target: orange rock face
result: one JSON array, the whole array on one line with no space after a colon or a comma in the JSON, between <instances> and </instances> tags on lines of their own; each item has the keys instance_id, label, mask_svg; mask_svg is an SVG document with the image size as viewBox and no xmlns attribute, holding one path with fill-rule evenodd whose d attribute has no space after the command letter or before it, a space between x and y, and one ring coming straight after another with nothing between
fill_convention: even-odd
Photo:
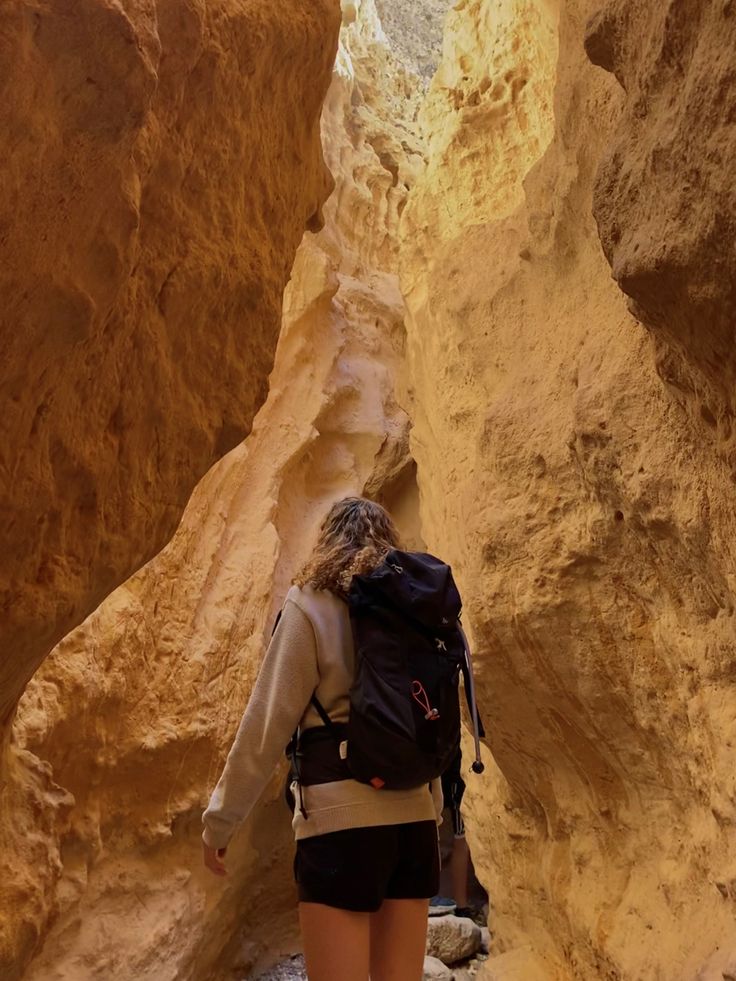
<instances>
[{"instance_id":1,"label":"orange rock face","mask_svg":"<svg viewBox=\"0 0 736 981\"><path fill-rule=\"evenodd\" d=\"M305 225L318 227L320 210L331 184L320 154L319 115L334 55L339 13L336 0L298 0L286 9L265 0L131 0L58 0L4 4L0 16L0 138L4 163L0 187L2 418L0 422L0 605L3 610L0 674L0 720L6 720L26 683L51 646L170 539L193 487L210 465L244 437L265 394L280 322L281 296Z\"/></svg>"},{"instance_id":2,"label":"orange rock face","mask_svg":"<svg viewBox=\"0 0 736 981\"><path fill-rule=\"evenodd\" d=\"M35 953L23 975L29 981L127 981L247 976L260 959L295 941L295 901L290 867L291 831L279 772L227 854L231 875L225 883L203 870L200 857L201 814L245 706L279 602L307 553L327 506L337 498L367 489L391 503L409 539L416 534L416 489L408 447L408 418L394 395L394 374L403 354L403 304L398 285L398 220L422 160L406 122L417 103L416 82L396 70L382 41L371 3L345 30L323 116L325 157L335 178L335 191L325 206L325 229L302 242L284 298L284 320L268 396L246 441L217 464L196 487L173 540L55 649L28 686L17 713L8 804L0 821L0 919L6 932L2 976L14 974ZM34 828L31 840L19 829Z\"/></svg>"}]
</instances>

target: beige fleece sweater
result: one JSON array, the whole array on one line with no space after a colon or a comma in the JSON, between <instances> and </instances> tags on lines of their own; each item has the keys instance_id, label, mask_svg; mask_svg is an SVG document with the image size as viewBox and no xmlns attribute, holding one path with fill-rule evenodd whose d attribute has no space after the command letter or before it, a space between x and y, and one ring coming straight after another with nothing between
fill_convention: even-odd
<instances>
[{"instance_id":1,"label":"beige fleece sweater","mask_svg":"<svg viewBox=\"0 0 736 981\"><path fill-rule=\"evenodd\" d=\"M293 586L288 592L280 620L266 652L261 668L222 774L203 816L203 840L213 848L225 848L238 824L247 817L284 754L284 749L298 724L302 730L323 724L309 701L314 693L333 721L346 723L349 710L349 691L353 678L354 652L347 605L330 592ZM441 780L407 791L378 790L353 780L342 780L303 788L307 819L296 809L292 824L297 839L350 828L440 819L442 803Z\"/></svg>"}]
</instances>

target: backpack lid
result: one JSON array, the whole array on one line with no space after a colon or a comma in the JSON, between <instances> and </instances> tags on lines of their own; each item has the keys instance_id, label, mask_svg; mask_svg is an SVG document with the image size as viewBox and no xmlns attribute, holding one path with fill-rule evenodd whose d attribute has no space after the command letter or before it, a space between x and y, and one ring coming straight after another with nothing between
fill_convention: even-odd
<instances>
[{"instance_id":1,"label":"backpack lid","mask_svg":"<svg viewBox=\"0 0 736 981\"><path fill-rule=\"evenodd\" d=\"M390 605L399 607L416 620L431 627L446 628L455 624L461 612L461 599L448 565L431 554L391 550L384 561L369 574L355 577L371 591L383 596Z\"/></svg>"}]
</instances>

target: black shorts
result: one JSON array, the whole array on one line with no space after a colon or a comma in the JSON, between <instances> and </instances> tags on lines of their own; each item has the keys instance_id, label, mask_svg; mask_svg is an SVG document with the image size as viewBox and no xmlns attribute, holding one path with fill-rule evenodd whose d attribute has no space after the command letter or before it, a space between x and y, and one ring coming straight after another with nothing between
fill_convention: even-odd
<instances>
[{"instance_id":1,"label":"black shorts","mask_svg":"<svg viewBox=\"0 0 736 981\"><path fill-rule=\"evenodd\" d=\"M294 872L298 888L300 902L317 903L357 912L376 912L385 899L428 899L437 894L439 886L439 859L437 825L430 821L343 830L298 840L294 865Z\"/></svg>"}]
</instances>

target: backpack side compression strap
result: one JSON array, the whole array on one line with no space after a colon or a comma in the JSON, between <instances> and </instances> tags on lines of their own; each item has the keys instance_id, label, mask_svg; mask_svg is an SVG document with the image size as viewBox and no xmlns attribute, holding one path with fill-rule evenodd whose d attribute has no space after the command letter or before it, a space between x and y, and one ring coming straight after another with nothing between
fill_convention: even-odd
<instances>
[{"instance_id":1,"label":"backpack side compression strap","mask_svg":"<svg viewBox=\"0 0 736 981\"><path fill-rule=\"evenodd\" d=\"M335 738L337 738L334 728L334 723L322 705L317 698L315 693L313 694L310 700L313 706L319 715L324 725L328 728Z\"/></svg>"},{"instance_id":2,"label":"backpack side compression strap","mask_svg":"<svg viewBox=\"0 0 736 981\"><path fill-rule=\"evenodd\" d=\"M478 710L475 694L475 688L471 656L468 641L460 620L457 620L457 626L463 641L465 658L462 668L465 685L465 689L473 727L473 733L475 748L475 759L470 767L477 775L485 770L481 759L480 748L480 738L486 735Z\"/></svg>"}]
</instances>

